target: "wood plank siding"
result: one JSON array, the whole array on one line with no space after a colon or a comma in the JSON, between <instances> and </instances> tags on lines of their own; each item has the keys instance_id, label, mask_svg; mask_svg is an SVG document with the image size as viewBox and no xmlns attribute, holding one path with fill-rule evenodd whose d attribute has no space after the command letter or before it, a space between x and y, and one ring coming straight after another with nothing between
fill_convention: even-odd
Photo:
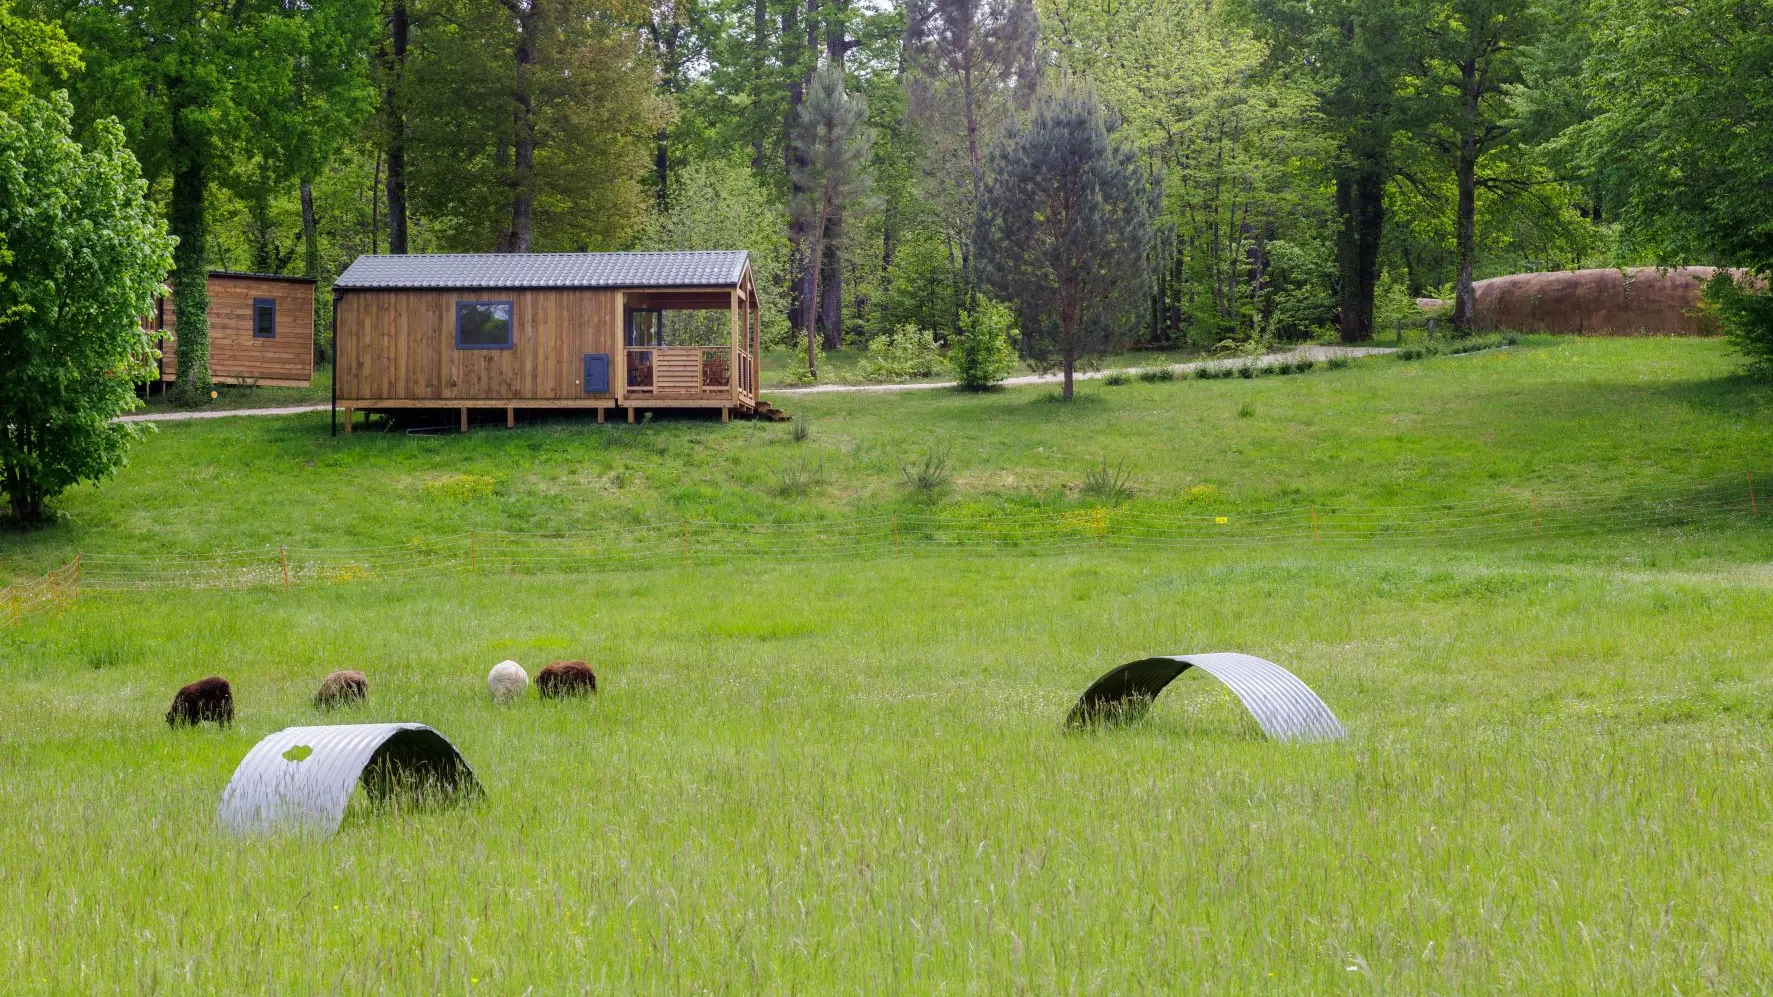
<instances>
[{"instance_id":1,"label":"wood plank siding","mask_svg":"<svg viewBox=\"0 0 1773 997\"><path fill-rule=\"evenodd\" d=\"M533 402L616 398L622 339L622 292L597 289L526 290L464 289L460 290L354 290L340 294L337 306L337 397L341 403L367 401L484 401ZM509 349L457 349L454 341L457 301L512 301L513 346ZM588 395L582 383L585 354L610 355L610 392Z\"/></svg>"},{"instance_id":2,"label":"wood plank siding","mask_svg":"<svg viewBox=\"0 0 1773 997\"><path fill-rule=\"evenodd\" d=\"M307 387L313 374L314 341L314 281L251 275L215 273L208 277L210 366L212 380L225 383ZM162 300L150 324L164 333L162 344L161 380L175 382L177 374L176 341L177 316L171 297ZM253 336L254 302L261 299L276 301L275 337L263 338Z\"/></svg>"},{"instance_id":3,"label":"wood plank siding","mask_svg":"<svg viewBox=\"0 0 1773 997\"><path fill-rule=\"evenodd\" d=\"M599 265L599 254L543 254L516 260L481 253L429 258L362 257L352 269L371 273L354 280L349 270L335 286L335 402L348 418L355 410L505 407L509 423L516 409L625 407L631 420L636 408L708 408L727 414L757 407L757 350L761 319L748 263L734 264L730 284L683 286L554 285L518 287L478 285L478 278L506 273L525 279L524 266L557 280ZM626 346L630 314L646 309L709 311L720 316L708 345ZM457 305L464 302L511 302L511 346L457 345ZM586 391L588 356L607 356L608 390ZM648 254L607 254L617 262ZM380 273L389 283L372 283ZM711 322L696 327L706 334Z\"/></svg>"}]
</instances>

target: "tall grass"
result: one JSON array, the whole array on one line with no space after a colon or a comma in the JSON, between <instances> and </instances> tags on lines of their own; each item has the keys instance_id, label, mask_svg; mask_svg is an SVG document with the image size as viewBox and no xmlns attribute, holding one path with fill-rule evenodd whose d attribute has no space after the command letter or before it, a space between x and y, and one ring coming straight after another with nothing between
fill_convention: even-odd
<instances>
[{"instance_id":1,"label":"tall grass","mask_svg":"<svg viewBox=\"0 0 1773 997\"><path fill-rule=\"evenodd\" d=\"M1768 974L1773 805L1765 635L1773 623L1764 573L1682 563L1668 573L1419 551L1372 556L1145 554L662 570L615 576L459 580L253 593L87 598L62 617L27 624L0 645L0 785L7 787L0 925L7 993L938 993L1743 993L1757 990ZM212 828L213 808L237 760L262 735L291 724L399 719L430 722L460 746L488 793L465 810L380 811L358 806L337 838L232 840ZM1351 728L1346 744L1270 745L1209 677L1187 674L1129 729L1066 735L1060 723L1076 694L1103 670L1141 654L1246 649L1293 668ZM503 659L590 658L603 679L596 702L489 704L484 670ZM170 733L158 717L177 684L213 671L234 681L241 715L235 729ZM348 664L369 671L372 698L323 722L306 700L327 669ZM95 672L86 656L103 646L115 663Z\"/></svg>"}]
</instances>

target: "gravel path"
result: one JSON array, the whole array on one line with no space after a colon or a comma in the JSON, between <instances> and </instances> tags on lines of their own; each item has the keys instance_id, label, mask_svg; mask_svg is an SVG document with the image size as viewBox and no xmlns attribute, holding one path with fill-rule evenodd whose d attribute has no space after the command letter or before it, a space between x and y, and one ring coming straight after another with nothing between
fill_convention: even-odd
<instances>
[{"instance_id":1,"label":"gravel path","mask_svg":"<svg viewBox=\"0 0 1773 997\"><path fill-rule=\"evenodd\" d=\"M1254 363L1260 365L1274 362L1307 358L1321 361L1335 357L1359 357L1392 353L1394 348L1331 346L1311 345L1287 352L1267 354L1253 359L1223 359L1199 361L1168 365L1170 369L1181 375L1201 367ZM875 385L820 385L805 387L764 389L763 393L769 396L845 392L890 392L950 388L959 386L953 381ZM1011 377L1001 383L1007 387L1063 383L1062 373ZM1104 370L1074 374L1074 380L1098 379L1116 371ZM1121 368L1117 371L1135 377L1142 368Z\"/></svg>"},{"instance_id":2,"label":"gravel path","mask_svg":"<svg viewBox=\"0 0 1773 997\"><path fill-rule=\"evenodd\" d=\"M1260 365L1285 360L1307 358L1321 361L1336 357L1359 357L1392 353L1392 348L1311 345L1290 352L1267 354L1253 360L1235 359L1206 360L1169 365L1171 370L1183 375L1204 366L1231 365L1252 362ZM167 422L222 418L236 416L274 416L326 411L331 407L328 403L296 406L145 413L117 417L116 422ZM788 395L847 392L892 392L952 388L958 386L956 381L922 383L871 385L819 385L807 387L764 389L767 395ZM1062 373L1012 377L1001 383L1007 387L1062 383ZM1075 380L1091 380L1103 377L1112 372L1104 370L1075 374ZM1142 368L1122 368L1118 371L1135 377Z\"/></svg>"}]
</instances>

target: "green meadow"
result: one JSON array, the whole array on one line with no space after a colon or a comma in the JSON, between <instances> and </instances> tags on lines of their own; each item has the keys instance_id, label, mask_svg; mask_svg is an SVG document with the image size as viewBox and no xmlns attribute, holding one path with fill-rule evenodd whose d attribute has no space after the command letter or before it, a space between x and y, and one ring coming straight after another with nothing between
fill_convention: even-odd
<instances>
[{"instance_id":1,"label":"green meadow","mask_svg":"<svg viewBox=\"0 0 1773 997\"><path fill-rule=\"evenodd\" d=\"M1101 505L1085 474L1104 459L1132 473L1116 514L1243 516L1319 507L1444 510L1529 496L1591 518L1582 536L1499 530L1446 541L989 551L851 557L783 544L782 556L556 574L438 573L221 591L84 591L73 606L2 631L0 992L262 994L1753 994L1773 986L1773 511L1739 504L1648 521L1613 515L1621 498L1700 496L1773 466L1773 390L1743 379L1718 341L1529 339L1512 350L1407 362L1382 357L1286 377L1087 386L1069 407L1039 387L997 392L782 396L810 428L671 417L632 427L563 419L457 435L375 431L331 438L324 415L169 424L147 438L118 477L64 496L54 527L0 537L0 563L19 579L87 554L395 544L462 531L547 531L707 520L793 524L875 515L1075 515ZM337 837L231 838L214 830L215 805L235 766L257 739L291 724L424 721L453 739L487 791L468 807L390 814L355 805ZM1240 649L1291 668L1350 729L1343 743L1273 744L1210 676L1186 673L1131 727L1067 734L1060 724L1079 692L1108 668L1141 656ZM491 704L484 675L502 659L591 661L603 690L594 702ZM235 727L169 732L161 717L178 685L214 673L234 683ZM328 670L367 671L369 702L323 716L307 700ZM949 480L922 492L905 475L938 450Z\"/></svg>"}]
</instances>

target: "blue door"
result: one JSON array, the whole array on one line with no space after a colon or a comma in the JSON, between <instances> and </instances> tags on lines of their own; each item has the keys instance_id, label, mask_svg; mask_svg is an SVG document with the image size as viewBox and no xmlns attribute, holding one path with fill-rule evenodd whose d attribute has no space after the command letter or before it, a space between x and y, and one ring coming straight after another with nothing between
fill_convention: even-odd
<instances>
[{"instance_id":1,"label":"blue door","mask_svg":"<svg viewBox=\"0 0 1773 997\"><path fill-rule=\"evenodd\" d=\"M585 394L609 394L610 358L608 353L594 353L584 355L583 385Z\"/></svg>"}]
</instances>

